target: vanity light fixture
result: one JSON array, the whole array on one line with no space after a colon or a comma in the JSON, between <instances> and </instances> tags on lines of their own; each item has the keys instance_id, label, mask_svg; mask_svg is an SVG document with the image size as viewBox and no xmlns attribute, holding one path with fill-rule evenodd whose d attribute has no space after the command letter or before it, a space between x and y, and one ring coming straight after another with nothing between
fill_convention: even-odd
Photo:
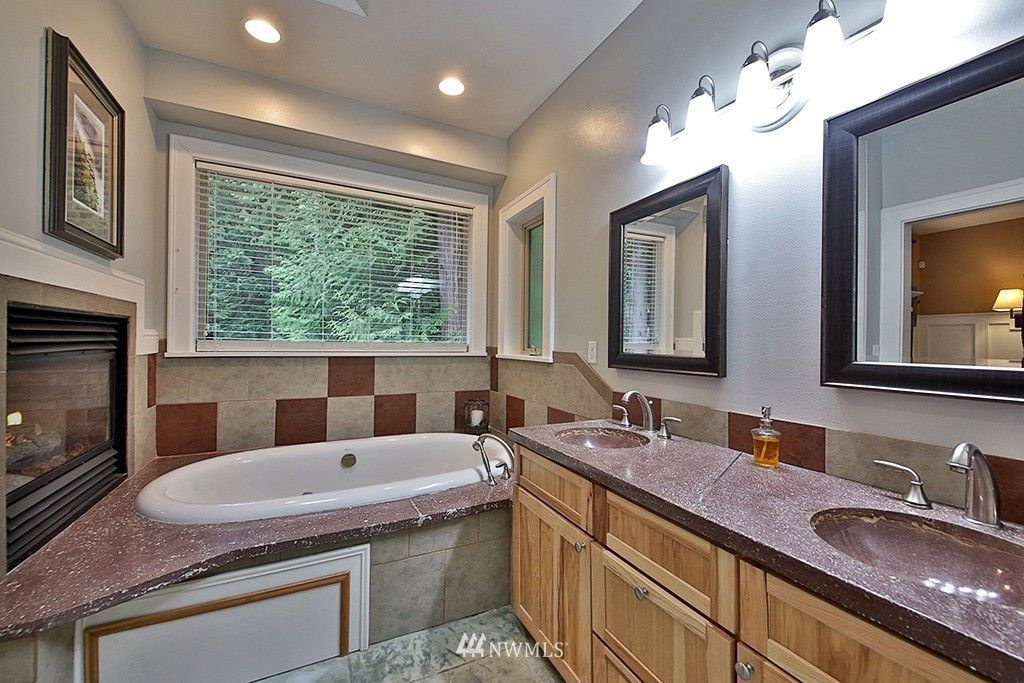
<instances>
[{"instance_id":1,"label":"vanity light fixture","mask_svg":"<svg viewBox=\"0 0 1024 683\"><path fill-rule=\"evenodd\" d=\"M281 41L281 34L271 23L263 19L256 18L252 18L244 21L244 28L252 37L264 43L273 44Z\"/></svg>"},{"instance_id":2,"label":"vanity light fixture","mask_svg":"<svg viewBox=\"0 0 1024 683\"><path fill-rule=\"evenodd\" d=\"M773 88L769 68L769 57L767 46L761 41L756 41L751 48L751 52L742 65L738 81L736 102L746 120L753 124L762 116L764 111L775 105Z\"/></svg>"},{"instance_id":3,"label":"vanity light fixture","mask_svg":"<svg viewBox=\"0 0 1024 683\"><path fill-rule=\"evenodd\" d=\"M670 108L663 104L659 104L656 108L655 114L649 125L647 136L645 151L640 160L643 165L654 166L662 165L667 162L671 146L671 130L670 126L671 116ZM660 114L664 109L664 117Z\"/></svg>"},{"instance_id":4,"label":"vanity light fixture","mask_svg":"<svg viewBox=\"0 0 1024 683\"><path fill-rule=\"evenodd\" d=\"M804 78L810 81L812 86L820 85L836 55L842 47L845 41L836 6L832 0L819 0L818 10L813 16L808 25L803 46L803 64Z\"/></svg>"},{"instance_id":5,"label":"vanity light fixture","mask_svg":"<svg viewBox=\"0 0 1024 683\"><path fill-rule=\"evenodd\" d=\"M685 125L686 129L692 132L696 132L710 125L716 111L715 100L715 84L712 77L706 74L699 79L697 89L693 92L688 106Z\"/></svg>"}]
</instances>

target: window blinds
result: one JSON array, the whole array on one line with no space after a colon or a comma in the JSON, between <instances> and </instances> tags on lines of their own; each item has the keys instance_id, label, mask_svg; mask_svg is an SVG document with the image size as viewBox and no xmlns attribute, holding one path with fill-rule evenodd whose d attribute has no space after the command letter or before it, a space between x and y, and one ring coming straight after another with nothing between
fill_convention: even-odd
<instances>
[{"instance_id":1,"label":"window blinds","mask_svg":"<svg viewBox=\"0 0 1024 683\"><path fill-rule=\"evenodd\" d=\"M471 210L375 192L197 162L195 240L196 258L197 350L218 350L245 342L245 346L333 345L356 348L377 347L466 350L468 337Z\"/></svg>"},{"instance_id":2,"label":"window blinds","mask_svg":"<svg viewBox=\"0 0 1024 683\"><path fill-rule=\"evenodd\" d=\"M624 280L623 302L624 306L624 343L658 345L661 336L662 318L663 261L665 241L663 237L627 232L625 239L623 276Z\"/></svg>"}]
</instances>

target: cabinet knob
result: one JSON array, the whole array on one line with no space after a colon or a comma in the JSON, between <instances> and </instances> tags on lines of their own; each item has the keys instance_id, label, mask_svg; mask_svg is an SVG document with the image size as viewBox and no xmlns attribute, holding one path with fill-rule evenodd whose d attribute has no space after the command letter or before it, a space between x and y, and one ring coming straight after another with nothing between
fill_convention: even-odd
<instances>
[{"instance_id":1,"label":"cabinet knob","mask_svg":"<svg viewBox=\"0 0 1024 683\"><path fill-rule=\"evenodd\" d=\"M646 588L640 586L636 586L633 591L634 595L639 602L645 599L649 592Z\"/></svg>"},{"instance_id":2,"label":"cabinet knob","mask_svg":"<svg viewBox=\"0 0 1024 683\"><path fill-rule=\"evenodd\" d=\"M744 681L751 680L755 672L755 668L751 663L747 662L738 661L735 665L734 669L738 678Z\"/></svg>"},{"instance_id":3,"label":"cabinet knob","mask_svg":"<svg viewBox=\"0 0 1024 683\"><path fill-rule=\"evenodd\" d=\"M578 541L574 543L574 548L577 553L581 553L586 547L586 544Z\"/></svg>"}]
</instances>

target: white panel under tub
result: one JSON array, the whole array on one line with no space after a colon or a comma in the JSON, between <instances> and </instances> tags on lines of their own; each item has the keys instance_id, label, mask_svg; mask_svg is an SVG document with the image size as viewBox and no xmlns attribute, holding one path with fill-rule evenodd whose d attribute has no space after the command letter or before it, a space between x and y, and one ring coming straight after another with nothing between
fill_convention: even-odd
<instances>
[{"instance_id":1,"label":"white panel under tub","mask_svg":"<svg viewBox=\"0 0 1024 683\"><path fill-rule=\"evenodd\" d=\"M81 620L77 623L75 647L75 677L77 682L104 683L206 681L250 681L339 655L342 644L342 589L348 579L348 652L366 648L368 640L369 545L364 545L235 571L171 586ZM93 656L85 651L92 645Z\"/></svg>"}]
</instances>

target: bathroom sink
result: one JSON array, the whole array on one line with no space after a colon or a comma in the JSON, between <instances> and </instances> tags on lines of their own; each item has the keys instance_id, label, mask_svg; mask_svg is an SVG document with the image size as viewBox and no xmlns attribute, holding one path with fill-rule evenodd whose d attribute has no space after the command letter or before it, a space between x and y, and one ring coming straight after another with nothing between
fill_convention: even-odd
<instances>
[{"instance_id":1,"label":"bathroom sink","mask_svg":"<svg viewBox=\"0 0 1024 683\"><path fill-rule=\"evenodd\" d=\"M593 427L594 428L571 428L558 432L554 437L559 441L568 445L581 446L588 448L634 448L646 445L650 442L649 438L637 433L621 429Z\"/></svg>"},{"instance_id":2,"label":"bathroom sink","mask_svg":"<svg viewBox=\"0 0 1024 683\"><path fill-rule=\"evenodd\" d=\"M1024 609L1024 547L966 527L894 512L852 508L824 510L811 517L811 525L818 536L844 554L889 575L912 579L935 591L977 601Z\"/></svg>"}]
</instances>

